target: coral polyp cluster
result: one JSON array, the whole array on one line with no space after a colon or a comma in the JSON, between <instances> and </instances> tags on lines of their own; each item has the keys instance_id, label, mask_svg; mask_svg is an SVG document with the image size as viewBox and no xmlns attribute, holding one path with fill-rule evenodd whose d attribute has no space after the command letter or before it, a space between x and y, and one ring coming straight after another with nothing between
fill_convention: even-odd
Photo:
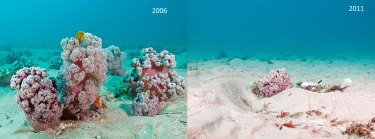
<instances>
[{"instance_id":1,"label":"coral polyp cluster","mask_svg":"<svg viewBox=\"0 0 375 139\"><path fill-rule=\"evenodd\" d=\"M125 53L120 51L120 48L113 45L110 46L110 47L103 49L103 55L106 57L108 65L108 72L110 75L121 76L121 77L125 76L125 71L126 71L123 65L124 60L126 56L126 54Z\"/></svg>"},{"instance_id":2,"label":"coral polyp cluster","mask_svg":"<svg viewBox=\"0 0 375 139\"><path fill-rule=\"evenodd\" d=\"M161 106L157 97L153 96L146 92L141 92L143 93L138 94L138 96L134 99L132 104L129 108L129 110L132 114L146 116L154 116L160 113L161 111Z\"/></svg>"},{"instance_id":3,"label":"coral polyp cluster","mask_svg":"<svg viewBox=\"0 0 375 139\"><path fill-rule=\"evenodd\" d=\"M177 73L174 69L177 64L175 60L175 55L172 54L165 50L159 53L158 53L152 48L144 48L141 52L141 56L138 58L134 58L132 64L133 68L131 73L125 76L124 82L125 84L125 92L132 96L136 97L133 101L133 103L129 111L135 115L142 115L153 116L161 112L161 109L158 108L159 102L168 100L175 94L179 95L183 95L185 91L185 83L183 77L177 75ZM151 103L144 103L146 102L153 102ZM153 107L151 108L145 108L147 107Z\"/></svg>"},{"instance_id":4,"label":"coral polyp cluster","mask_svg":"<svg viewBox=\"0 0 375 139\"><path fill-rule=\"evenodd\" d=\"M61 56L64 62L63 66L62 71L63 76L66 81L67 90L64 94L64 98L63 100L67 110L72 114L76 116L78 119L88 112L90 105L94 103L95 99L98 97L99 87L108 80L106 75L107 69L107 63L105 57L102 56L102 41L99 37L95 36L90 33L84 33L86 40L86 48L81 44L78 39L74 38L66 38L61 41L61 45L64 51L62 52Z\"/></svg>"},{"instance_id":5,"label":"coral polyp cluster","mask_svg":"<svg viewBox=\"0 0 375 139\"><path fill-rule=\"evenodd\" d=\"M59 94L56 90L57 84L49 79L43 79L49 76L48 72L45 69L37 67L33 67L29 68L24 68L17 71L16 75L12 75L10 87L17 90L16 101L24 112L27 118L31 123L35 130L39 131L58 126L60 121L59 119L62 115L63 105L59 102L60 98Z\"/></svg>"},{"instance_id":6,"label":"coral polyp cluster","mask_svg":"<svg viewBox=\"0 0 375 139\"><path fill-rule=\"evenodd\" d=\"M293 85L290 81L290 77L285 68L283 68L281 69L271 70L269 74L261 77L257 82L253 84L252 88L252 92L258 95L265 97L271 97L275 95L288 88L292 88L294 86Z\"/></svg>"}]
</instances>

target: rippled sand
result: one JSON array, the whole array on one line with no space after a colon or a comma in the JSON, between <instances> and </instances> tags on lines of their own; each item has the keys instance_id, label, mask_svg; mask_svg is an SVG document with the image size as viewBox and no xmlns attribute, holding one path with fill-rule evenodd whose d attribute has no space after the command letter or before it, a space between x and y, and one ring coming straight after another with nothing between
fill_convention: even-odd
<instances>
[{"instance_id":1,"label":"rippled sand","mask_svg":"<svg viewBox=\"0 0 375 139\"><path fill-rule=\"evenodd\" d=\"M22 111L18 106L14 99L17 92L9 87L0 87L0 138L69 138L67 139L76 138L186 138L187 134L187 109L187 95L179 96L173 98L166 103L163 103L163 110L161 114L154 117L140 116L136 116L130 115L128 108L131 104L131 100L125 98L123 99L113 99L107 102L107 108L104 114L100 115L96 118L92 118L82 121L63 120L62 123L72 125L67 128L58 136L57 135L44 132L33 132L33 128L28 123ZM51 54L55 51L60 52L60 49L39 49L35 50L32 50L33 56L27 58L33 59L35 64L37 62L39 67L46 68L51 76L56 76L59 70L48 69L50 59L54 57L60 57L59 52L56 56ZM113 90L113 86L123 79L120 77L110 77L106 83L100 88L100 96L111 96ZM181 65L186 62L185 54L175 56L178 64L176 71L186 79L187 75L186 68L182 68ZM128 69L126 73L130 73L131 69L129 65L131 58L127 57L124 66ZM11 67L11 65L3 65L2 68ZM44 57L49 60L43 60L37 57ZM5 118L5 113L8 118Z\"/></svg>"},{"instance_id":2,"label":"rippled sand","mask_svg":"<svg viewBox=\"0 0 375 139\"><path fill-rule=\"evenodd\" d=\"M352 121L368 123L375 115L375 64L365 60L356 59L345 61L340 60L330 61L325 60L303 61L274 60L270 63L258 60L225 59L217 60L211 60L190 62L188 68L188 138L319 138L323 137L338 138L346 138L349 136L341 134ZM249 84L259 79L261 75L268 74L269 70L277 69L278 68L286 68L291 77L291 81L295 87L286 90L270 98L260 98L251 93ZM351 78L353 82L349 88L343 92L319 93L304 90L296 87L295 83L299 81L310 81L317 82L322 79L324 83L341 84L345 78ZM281 127L282 124L291 122L296 128ZM280 116L281 111L289 113L289 116L282 118Z\"/></svg>"}]
</instances>

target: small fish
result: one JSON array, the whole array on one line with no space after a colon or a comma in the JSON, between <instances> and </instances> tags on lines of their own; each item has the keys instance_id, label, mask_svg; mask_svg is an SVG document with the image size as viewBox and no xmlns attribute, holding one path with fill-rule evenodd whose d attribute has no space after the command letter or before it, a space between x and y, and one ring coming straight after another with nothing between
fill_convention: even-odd
<instances>
[{"instance_id":1,"label":"small fish","mask_svg":"<svg viewBox=\"0 0 375 139\"><path fill-rule=\"evenodd\" d=\"M317 83L319 84L323 81L321 80Z\"/></svg>"}]
</instances>

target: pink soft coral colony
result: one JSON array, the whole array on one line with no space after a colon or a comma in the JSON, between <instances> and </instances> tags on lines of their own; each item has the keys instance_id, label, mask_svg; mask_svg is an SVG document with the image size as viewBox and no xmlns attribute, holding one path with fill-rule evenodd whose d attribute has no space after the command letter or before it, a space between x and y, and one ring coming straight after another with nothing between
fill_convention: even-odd
<instances>
[{"instance_id":1,"label":"pink soft coral colony","mask_svg":"<svg viewBox=\"0 0 375 139\"><path fill-rule=\"evenodd\" d=\"M16 75L12 75L10 87L17 90L16 101L24 112L27 118L31 123L35 130L45 130L48 128L56 127L60 122L59 118L61 117L63 108L63 104L59 103L60 98L59 94L56 90L57 84L49 79L45 79L43 78L50 76L44 68L34 67L29 68L24 68L17 71Z\"/></svg>"},{"instance_id":2,"label":"pink soft coral colony","mask_svg":"<svg viewBox=\"0 0 375 139\"><path fill-rule=\"evenodd\" d=\"M175 94L179 95L183 95L185 91L185 85L184 80L180 75L179 77L174 69L177 64L175 60L175 55L172 54L165 50L159 53L158 53L152 48L144 48L141 52L141 56L138 58L134 58L132 63L133 69L131 74L126 76L124 80L127 84L130 89L129 94L137 97L133 100L133 104L129 108L131 113L135 115L150 116L154 116L162 111L161 110L159 102L164 101L171 98Z\"/></svg>"},{"instance_id":3,"label":"pink soft coral colony","mask_svg":"<svg viewBox=\"0 0 375 139\"><path fill-rule=\"evenodd\" d=\"M294 87L290 81L290 77L285 68L283 68L281 69L271 70L269 74L262 77L257 83L257 88L259 88L259 95L263 96L264 97L271 97L275 95L288 88Z\"/></svg>"},{"instance_id":4,"label":"pink soft coral colony","mask_svg":"<svg viewBox=\"0 0 375 139\"><path fill-rule=\"evenodd\" d=\"M74 38L66 38L61 41L61 45L63 49L61 56L64 62L57 80L43 79L49 76L45 69L37 67L25 68L19 70L11 79L11 88L17 90L16 100L35 130L39 131L51 128L58 127L60 121L60 117L67 114L69 118L72 116L77 119L81 119L87 114L91 104L93 104L98 96L99 89L107 80L107 58L109 57L113 63L110 67L113 66L112 71L121 76L125 74L125 69L121 66L126 55L113 46L109 47L107 53L103 54L102 47L102 39L89 33L85 33L85 43L80 43L78 39ZM161 102L171 98L174 94L181 95L185 93L185 83L183 78L177 75L177 73L174 69L176 65L175 56L167 51L163 51L158 53L151 48L146 48L141 51L141 57L134 59L132 64L133 68L132 73L126 76L124 81L128 89L128 93L136 97L129 109L131 113L135 115L154 116L161 112ZM61 91L63 98L63 103L60 103L59 91Z\"/></svg>"},{"instance_id":5,"label":"pink soft coral colony","mask_svg":"<svg viewBox=\"0 0 375 139\"><path fill-rule=\"evenodd\" d=\"M103 49L103 56L107 57L106 60L108 64L108 71L110 75L121 76L121 77L125 76L125 71L126 71L123 65L122 65L126 56L126 54L125 53L120 51L120 48L113 45L110 46L110 47Z\"/></svg>"},{"instance_id":6,"label":"pink soft coral colony","mask_svg":"<svg viewBox=\"0 0 375 139\"><path fill-rule=\"evenodd\" d=\"M80 43L78 39L72 37L71 39L66 38L61 41L61 45L64 51L62 52L61 56L64 62L63 75L67 83L67 91L63 100L66 107L69 112L74 115L79 119L84 114L88 112L90 105L94 103L97 96L98 98L99 87L103 85L107 80L106 71L107 73L107 66L106 57L102 55L102 41L98 36L94 36L90 33L85 33L86 40L86 44Z\"/></svg>"}]
</instances>

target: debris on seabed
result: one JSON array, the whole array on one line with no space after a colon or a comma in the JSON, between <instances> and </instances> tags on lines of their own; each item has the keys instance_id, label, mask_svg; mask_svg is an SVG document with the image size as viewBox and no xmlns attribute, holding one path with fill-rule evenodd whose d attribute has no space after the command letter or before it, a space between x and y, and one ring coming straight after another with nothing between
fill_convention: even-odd
<instances>
[{"instance_id":1,"label":"debris on seabed","mask_svg":"<svg viewBox=\"0 0 375 139\"><path fill-rule=\"evenodd\" d=\"M8 115L4 113L3 116L4 114L4 119L10 119L10 115L9 117Z\"/></svg>"}]
</instances>

